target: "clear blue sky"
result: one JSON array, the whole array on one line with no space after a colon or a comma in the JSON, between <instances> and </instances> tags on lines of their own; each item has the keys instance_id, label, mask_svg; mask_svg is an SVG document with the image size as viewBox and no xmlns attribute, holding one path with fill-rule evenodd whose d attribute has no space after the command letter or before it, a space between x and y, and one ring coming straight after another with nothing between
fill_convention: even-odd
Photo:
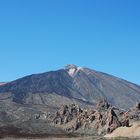
<instances>
[{"instance_id":1,"label":"clear blue sky","mask_svg":"<svg viewBox=\"0 0 140 140\"><path fill-rule=\"evenodd\" d=\"M0 77L0 81L10 81L26 75L48 71L63 68L66 64L73 63L80 66L84 66L118 76L130 81L140 84L140 0L0 0Z\"/></svg>"}]
</instances>

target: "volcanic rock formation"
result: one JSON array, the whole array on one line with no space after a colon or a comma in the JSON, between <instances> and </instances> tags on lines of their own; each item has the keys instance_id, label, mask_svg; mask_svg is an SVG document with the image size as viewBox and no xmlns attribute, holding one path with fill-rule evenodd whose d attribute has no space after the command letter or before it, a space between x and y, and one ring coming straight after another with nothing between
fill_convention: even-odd
<instances>
[{"instance_id":1,"label":"volcanic rock formation","mask_svg":"<svg viewBox=\"0 0 140 140\"><path fill-rule=\"evenodd\" d=\"M100 99L105 99L109 101L113 106L119 107L124 109L128 109L133 106L136 102L140 100L140 86L137 85L111 75L100 72L83 67L78 67L75 65L71 64L62 69L39 74L35 74L21 78L16 80L0 86L0 101L1 99L1 95L3 96L7 95L7 100L22 104L30 104L47 105L57 107L63 104L70 103L74 103L85 106L86 105L93 105Z\"/></svg>"}]
</instances>

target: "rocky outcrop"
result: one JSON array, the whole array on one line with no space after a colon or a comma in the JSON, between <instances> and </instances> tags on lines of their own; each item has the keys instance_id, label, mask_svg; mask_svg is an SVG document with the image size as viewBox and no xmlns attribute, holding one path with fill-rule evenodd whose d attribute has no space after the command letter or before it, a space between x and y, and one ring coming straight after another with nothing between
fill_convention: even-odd
<instances>
[{"instance_id":1,"label":"rocky outcrop","mask_svg":"<svg viewBox=\"0 0 140 140\"><path fill-rule=\"evenodd\" d=\"M96 108L99 110L103 109L107 109L111 106L110 105L107 101L106 99L102 99L98 101L96 105Z\"/></svg>"},{"instance_id":2,"label":"rocky outcrop","mask_svg":"<svg viewBox=\"0 0 140 140\"><path fill-rule=\"evenodd\" d=\"M58 125L63 125L68 126L65 124L71 124L69 123L73 124L67 127L66 126L66 130L71 131L75 131L81 129L95 129L98 133L99 134L104 134L113 132L115 129L121 126L129 126L129 118L126 112L118 113L116 113L116 111L107 101L103 100L99 102L98 102L96 106L97 107L86 108L88 109L82 109L77 105L74 104L70 105L65 105L61 106L59 110L57 111L53 120L54 123Z\"/></svg>"},{"instance_id":3,"label":"rocky outcrop","mask_svg":"<svg viewBox=\"0 0 140 140\"><path fill-rule=\"evenodd\" d=\"M76 117L83 111L78 105L72 104L70 105L65 105L61 106L59 110L57 111L53 120L54 123L57 124L61 124L59 125L64 124L65 124L69 122Z\"/></svg>"},{"instance_id":4,"label":"rocky outcrop","mask_svg":"<svg viewBox=\"0 0 140 140\"><path fill-rule=\"evenodd\" d=\"M34 117L36 120L44 120L52 118L51 117L51 116L50 112L43 112L45 113L35 114Z\"/></svg>"},{"instance_id":5,"label":"rocky outcrop","mask_svg":"<svg viewBox=\"0 0 140 140\"><path fill-rule=\"evenodd\" d=\"M140 104L138 101L135 106L133 108L129 108L131 109L125 113L125 114L132 124L133 123L137 121L140 121Z\"/></svg>"},{"instance_id":6,"label":"rocky outcrop","mask_svg":"<svg viewBox=\"0 0 140 140\"><path fill-rule=\"evenodd\" d=\"M122 122L120 122L118 117L113 109L111 109L113 108L109 109L107 116L106 125L106 129L107 133L110 133L118 127L120 127L122 124Z\"/></svg>"}]
</instances>

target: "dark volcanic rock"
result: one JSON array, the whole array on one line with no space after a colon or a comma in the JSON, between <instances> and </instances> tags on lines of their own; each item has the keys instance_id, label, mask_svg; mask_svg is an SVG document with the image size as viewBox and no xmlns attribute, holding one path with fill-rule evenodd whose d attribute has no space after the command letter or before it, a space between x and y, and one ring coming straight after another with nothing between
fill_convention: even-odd
<instances>
[{"instance_id":1,"label":"dark volcanic rock","mask_svg":"<svg viewBox=\"0 0 140 140\"><path fill-rule=\"evenodd\" d=\"M50 102L50 93L53 97L53 102L56 102L63 103L64 99L60 97L59 101L57 96L61 97L65 97L65 100L73 103L82 104L84 103L88 105L91 104L95 104L97 100L101 99L105 99L107 100L114 106L127 109L133 106L136 102L136 101L140 100L140 86L134 84L116 77L100 72L86 68L78 67L74 65L69 65L64 69L60 69L62 70L48 72L46 73L30 75L20 79L7 83L3 85L0 85L0 91L1 95L6 93L11 94L11 100L18 103L27 104L46 104L51 106L53 103ZM101 109L103 107L108 108L109 106L104 100L100 105Z\"/></svg>"},{"instance_id":2,"label":"dark volcanic rock","mask_svg":"<svg viewBox=\"0 0 140 140\"><path fill-rule=\"evenodd\" d=\"M140 103L137 103L136 105L136 109L140 110Z\"/></svg>"},{"instance_id":3,"label":"dark volcanic rock","mask_svg":"<svg viewBox=\"0 0 140 140\"><path fill-rule=\"evenodd\" d=\"M70 85L70 88L72 84L72 80L71 78L67 73L65 70L59 70L54 72L54 71L46 73L33 75L28 76L17 80L9 83L5 85L0 87L0 91L3 92L9 92L22 91L30 93L42 93L46 92L50 93L55 92L62 95L66 96L70 96L70 91L68 89Z\"/></svg>"}]
</instances>

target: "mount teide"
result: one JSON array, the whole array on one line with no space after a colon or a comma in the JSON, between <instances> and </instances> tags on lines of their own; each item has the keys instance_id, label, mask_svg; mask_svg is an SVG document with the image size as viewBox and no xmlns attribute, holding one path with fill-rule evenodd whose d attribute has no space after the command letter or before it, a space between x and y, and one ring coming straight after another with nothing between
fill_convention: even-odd
<instances>
[{"instance_id":1,"label":"mount teide","mask_svg":"<svg viewBox=\"0 0 140 140\"><path fill-rule=\"evenodd\" d=\"M40 74L35 74L21 78L19 79L0 86L0 100L14 102L22 104L26 104L47 105L56 107L62 104L75 103L85 105L89 105L94 104L97 100L105 98L112 104L115 106L127 109L130 107L134 106L137 101L140 101L140 86L129 82L111 75L86 68L82 67L78 67L74 65L69 65L64 68L56 71L52 71Z\"/></svg>"}]
</instances>

